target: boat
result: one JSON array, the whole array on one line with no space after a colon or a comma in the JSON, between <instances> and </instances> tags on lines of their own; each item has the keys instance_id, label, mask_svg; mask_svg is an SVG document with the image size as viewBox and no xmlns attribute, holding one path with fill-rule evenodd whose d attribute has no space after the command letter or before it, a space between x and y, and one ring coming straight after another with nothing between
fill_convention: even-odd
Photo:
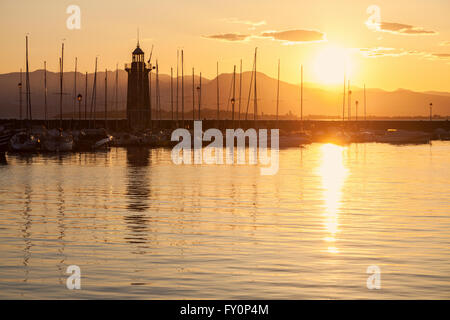
<instances>
[{"instance_id":1,"label":"boat","mask_svg":"<svg viewBox=\"0 0 450 320\"><path fill-rule=\"evenodd\" d=\"M444 141L449 141L450 139L450 131L448 131L442 128L439 128L434 131L434 135L435 139L436 139Z\"/></svg>"},{"instance_id":2,"label":"boat","mask_svg":"<svg viewBox=\"0 0 450 320\"><path fill-rule=\"evenodd\" d=\"M156 146L161 147L171 147L175 146L177 142L172 142L171 139L171 132L168 130L160 130L156 135L156 140L157 138L156 145Z\"/></svg>"},{"instance_id":3,"label":"boat","mask_svg":"<svg viewBox=\"0 0 450 320\"><path fill-rule=\"evenodd\" d=\"M352 142L361 143L374 142L377 140L377 136L374 132L367 130L361 130L363 131L358 131L351 134L351 140Z\"/></svg>"},{"instance_id":4,"label":"boat","mask_svg":"<svg viewBox=\"0 0 450 320\"><path fill-rule=\"evenodd\" d=\"M352 139L351 135L347 132L343 130L336 128L329 128L328 130L324 131L320 130L315 132L313 138L312 136L313 141L323 143L330 143L340 145L345 145L351 143Z\"/></svg>"},{"instance_id":5,"label":"boat","mask_svg":"<svg viewBox=\"0 0 450 320\"><path fill-rule=\"evenodd\" d=\"M312 142L311 138L309 134L303 131L299 131L301 132L296 132L284 134L280 134L279 139L279 148L298 147L306 144L310 144Z\"/></svg>"},{"instance_id":6,"label":"boat","mask_svg":"<svg viewBox=\"0 0 450 320\"><path fill-rule=\"evenodd\" d=\"M153 133L149 130L149 131L143 133L141 137L142 141L144 145L152 147L157 146L159 141L159 137L157 134Z\"/></svg>"},{"instance_id":7,"label":"boat","mask_svg":"<svg viewBox=\"0 0 450 320\"><path fill-rule=\"evenodd\" d=\"M40 142L40 140L32 134L31 133L26 131L23 131L16 134L11 138L10 142L10 146L13 151L20 152L35 152L39 150Z\"/></svg>"},{"instance_id":8,"label":"boat","mask_svg":"<svg viewBox=\"0 0 450 320\"><path fill-rule=\"evenodd\" d=\"M31 152L38 151L40 144L39 138L35 136L32 132L31 126L32 114L32 110L30 89L29 70L28 47L28 36L26 36L26 98L27 126L27 130L22 130L11 137L10 142L10 146L13 151L22 152Z\"/></svg>"},{"instance_id":9,"label":"boat","mask_svg":"<svg viewBox=\"0 0 450 320\"><path fill-rule=\"evenodd\" d=\"M84 129L80 131L75 135L75 149L79 151L86 151L103 149L107 148L112 144L113 138L111 135L109 135L105 129Z\"/></svg>"},{"instance_id":10,"label":"boat","mask_svg":"<svg viewBox=\"0 0 450 320\"><path fill-rule=\"evenodd\" d=\"M383 143L400 144L416 144L429 143L431 140L431 135L425 132L417 131L411 131L392 129L388 129L384 135L378 136L377 142Z\"/></svg>"},{"instance_id":11,"label":"boat","mask_svg":"<svg viewBox=\"0 0 450 320\"><path fill-rule=\"evenodd\" d=\"M119 147L134 146L141 145L142 143L142 139L135 135L128 133L118 133L118 134L114 136L113 143L114 146Z\"/></svg>"},{"instance_id":12,"label":"boat","mask_svg":"<svg viewBox=\"0 0 450 320\"><path fill-rule=\"evenodd\" d=\"M48 131L42 139L42 147L45 151L54 152L67 152L72 151L73 147L73 143L74 143L72 135L68 133L57 129L53 129Z\"/></svg>"},{"instance_id":13,"label":"boat","mask_svg":"<svg viewBox=\"0 0 450 320\"><path fill-rule=\"evenodd\" d=\"M0 153L2 153L8 150L9 144L10 141L13 135L14 134L12 130L7 127L8 126L1 125L0 128Z\"/></svg>"}]
</instances>

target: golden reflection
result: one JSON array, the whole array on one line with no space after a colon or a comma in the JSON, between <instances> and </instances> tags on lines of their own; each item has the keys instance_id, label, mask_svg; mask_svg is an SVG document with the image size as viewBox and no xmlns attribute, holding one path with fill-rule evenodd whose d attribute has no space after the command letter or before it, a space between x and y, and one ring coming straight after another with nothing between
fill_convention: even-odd
<instances>
[{"instance_id":1,"label":"golden reflection","mask_svg":"<svg viewBox=\"0 0 450 320\"><path fill-rule=\"evenodd\" d=\"M348 170L344 165L343 154L346 147L330 144L326 144L321 147L322 157L321 163L317 173L320 175L322 182L324 205L324 223L327 236L323 239L330 244L335 244L336 240L336 235L339 231L338 214L341 206L342 188L347 175ZM336 246L330 245L327 251L334 254L340 252Z\"/></svg>"}]
</instances>

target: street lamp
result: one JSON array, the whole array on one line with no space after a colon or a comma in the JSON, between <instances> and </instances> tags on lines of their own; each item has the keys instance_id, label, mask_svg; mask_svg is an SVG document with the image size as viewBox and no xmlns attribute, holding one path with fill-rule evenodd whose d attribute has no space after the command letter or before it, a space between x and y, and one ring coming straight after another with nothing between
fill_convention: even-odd
<instances>
[{"instance_id":1,"label":"street lamp","mask_svg":"<svg viewBox=\"0 0 450 320\"><path fill-rule=\"evenodd\" d=\"M197 86L198 98L198 119L201 120L201 116L200 112L201 108L201 87L199 86Z\"/></svg>"},{"instance_id":2,"label":"street lamp","mask_svg":"<svg viewBox=\"0 0 450 320\"><path fill-rule=\"evenodd\" d=\"M78 94L77 99L79 106L79 120L81 120L81 107L82 95L80 94Z\"/></svg>"},{"instance_id":3,"label":"street lamp","mask_svg":"<svg viewBox=\"0 0 450 320\"><path fill-rule=\"evenodd\" d=\"M20 104L19 117L21 121L22 119L22 83L20 82L18 83L19 93L19 106Z\"/></svg>"},{"instance_id":4,"label":"street lamp","mask_svg":"<svg viewBox=\"0 0 450 320\"><path fill-rule=\"evenodd\" d=\"M432 103L429 104L430 108L430 121L432 121Z\"/></svg>"}]
</instances>

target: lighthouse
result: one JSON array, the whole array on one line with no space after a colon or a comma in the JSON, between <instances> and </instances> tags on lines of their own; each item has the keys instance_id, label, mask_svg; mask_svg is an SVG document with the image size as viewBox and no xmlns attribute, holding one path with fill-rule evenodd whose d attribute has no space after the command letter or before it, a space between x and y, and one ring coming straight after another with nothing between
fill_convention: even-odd
<instances>
[{"instance_id":1,"label":"lighthouse","mask_svg":"<svg viewBox=\"0 0 450 320\"><path fill-rule=\"evenodd\" d=\"M125 69L128 74L127 99L127 115L128 125L131 130L140 130L148 127L151 117L150 101L149 96L149 72L150 70L147 66L144 59L144 53L140 47L138 40L136 49L132 53L132 60L131 64L126 64Z\"/></svg>"}]
</instances>

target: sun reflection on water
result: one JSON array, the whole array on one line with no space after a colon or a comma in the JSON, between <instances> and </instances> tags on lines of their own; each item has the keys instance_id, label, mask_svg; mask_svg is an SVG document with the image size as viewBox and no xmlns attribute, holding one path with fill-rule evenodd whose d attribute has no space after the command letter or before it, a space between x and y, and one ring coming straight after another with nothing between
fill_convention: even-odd
<instances>
[{"instance_id":1,"label":"sun reflection on water","mask_svg":"<svg viewBox=\"0 0 450 320\"><path fill-rule=\"evenodd\" d=\"M321 147L322 156L320 166L318 169L318 173L321 178L323 192L324 206L324 224L327 235L324 239L328 244L335 244L328 246L327 251L334 254L340 252L336 246L336 236L339 231L339 224L338 219L342 196L342 188L348 173L348 169L344 166L343 155L346 147L330 144L326 144Z\"/></svg>"}]
</instances>

